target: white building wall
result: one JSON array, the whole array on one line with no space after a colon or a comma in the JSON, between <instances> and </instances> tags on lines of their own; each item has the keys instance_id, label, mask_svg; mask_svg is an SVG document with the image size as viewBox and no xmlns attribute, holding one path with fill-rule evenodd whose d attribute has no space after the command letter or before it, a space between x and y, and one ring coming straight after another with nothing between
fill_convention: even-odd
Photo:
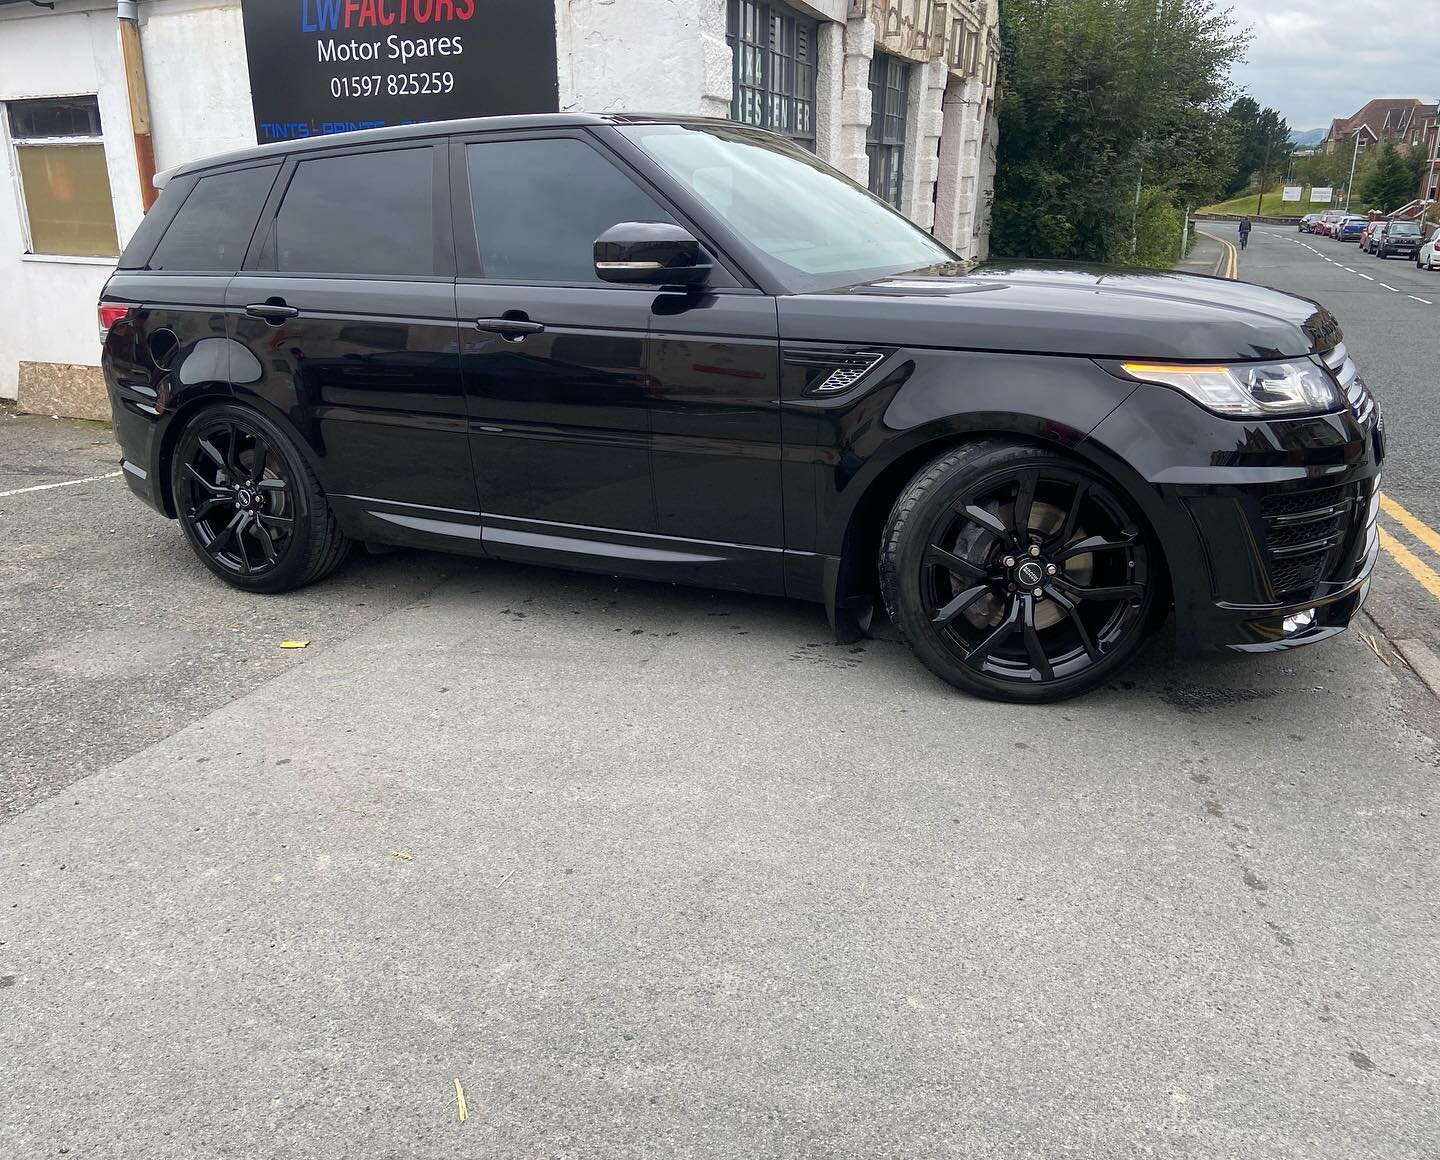
<instances>
[{"instance_id":1,"label":"white building wall","mask_svg":"<svg viewBox=\"0 0 1440 1160\"><path fill-rule=\"evenodd\" d=\"M199 156L255 143L239 3L208 3L203 0L141 0L140 11L157 166L165 168ZM0 8L0 104L15 99L94 94L99 106L119 244L123 247L144 216L114 4L61 0L53 11L20 4ZM0 398L16 398L21 362L58 364L63 367L99 367L95 304L114 263L109 259L27 255L18 179L8 137L8 118L0 118L0 167L7 189L0 197Z\"/></svg>"},{"instance_id":2,"label":"white building wall","mask_svg":"<svg viewBox=\"0 0 1440 1160\"><path fill-rule=\"evenodd\" d=\"M241 8L239 2L211 3L199 0L140 0L141 29L151 110L152 131L157 167L163 170L201 157L256 145Z\"/></svg>"},{"instance_id":3,"label":"white building wall","mask_svg":"<svg viewBox=\"0 0 1440 1160\"><path fill-rule=\"evenodd\" d=\"M643 112L725 116L730 108L732 77L731 55L726 40L726 0L701 0L699 4L665 3L649 0L556 0L559 109L592 112Z\"/></svg>"},{"instance_id":4,"label":"white building wall","mask_svg":"<svg viewBox=\"0 0 1440 1160\"><path fill-rule=\"evenodd\" d=\"M935 225L935 197L939 166L939 151L943 122L942 102L947 80L947 71L944 61L938 59L913 66L911 72L901 203L901 211L923 228L930 229Z\"/></svg>"},{"instance_id":5,"label":"white building wall","mask_svg":"<svg viewBox=\"0 0 1440 1160\"><path fill-rule=\"evenodd\" d=\"M34 97L97 94L105 142L107 168L121 243L139 222L142 213L114 10L63 2L52 12L25 5L21 12L0 11L0 102ZM4 148L0 161L7 189L0 197L0 398L16 398L21 360L74 365L98 365L95 304L112 264L104 259L28 256L7 116L0 127Z\"/></svg>"},{"instance_id":6,"label":"white building wall","mask_svg":"<svg viewBox=\"0 0 1440 1160\"><path fill-rule=\"evenodd\" d=\"M872 99L869 87L869 71L875 48L875 26L868 18L863 16L848 21L844 33L844 69L839 116L838 148L836 154L826 160L862 185L869 184L869 160L866 148L867 132L870 120Z\"/></svg>"}]
</instances>

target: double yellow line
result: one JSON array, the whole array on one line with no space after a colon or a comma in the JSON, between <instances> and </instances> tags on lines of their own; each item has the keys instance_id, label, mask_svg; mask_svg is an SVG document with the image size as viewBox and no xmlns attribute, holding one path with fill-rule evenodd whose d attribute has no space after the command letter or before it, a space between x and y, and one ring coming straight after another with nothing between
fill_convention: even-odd
<instances>
[{"instance_id":1,"label":"double yellow line","mask_svg":"<svg viewBox=\"0 0 1440 1160\"><path fill-rule=\"evenodd\" d=\"M1440 574L1422 559L1404 543L1382 526L1378 529L1380 542L1385 551L1435 598L1440 601ZM1390 497L1382 493L1380 503L1382 512L1432 552L1440 557L1440 534Z\"/></svg>"},{"instance_id":2,"label":"double yellow line","mask_svg":"<svg viewBox=\"0 0 1440 1160\"><path fill-rule=\"evenodd\" d=\"M1238 280L1238 249L1234 244L1223 238L1197 227L1195 232L1221 245L1224 251L1215 268L1214 275L1233 280Z\"/></svg>"}]
</instances>

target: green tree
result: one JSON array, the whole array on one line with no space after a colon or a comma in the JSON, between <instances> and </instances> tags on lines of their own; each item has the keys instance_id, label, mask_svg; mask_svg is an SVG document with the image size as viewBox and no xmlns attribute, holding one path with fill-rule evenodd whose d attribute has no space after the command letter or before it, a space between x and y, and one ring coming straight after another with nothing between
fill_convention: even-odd
<instances>
[{"instance_id":1,"label":"green tree","mask_svg":"<svg viewBox=\"0 0 1440 1160\"><path fill-rule=\"evenodd\" d=\"M1234 170L1223 191L1227 198L1235 196L1251 185L1285 170L1292 150L1289 139L1290 129L1283 117L1273 108L1261 109L1251 96L1241 96L1233 102L1224 117L1224 128L1237 143Z\"/></svg>"},{"instance_id":2,"label":"green tree","mask_svg":"<svg viewBox=\"0 0 1440 1160\"><path fill-rule=\"evenodd\" d=\"M1415 199L1425 163L1421 150L1400 151L1393 142L1386 142L1381 149L1373 168L1357 186L1360 202L1367 208L1390 212Z\"/></svg>"},{"instance_id":3,"label":"green tree","mask_svg":"<svg viewBox=\"0 0 1440 1160\"><path fill-rule=\"evenodd\" d=\"M1181 209L1213 200L1235 167L1236 137L1225 124L1231 66L1247 42L1215 0L1006 0L1001 9L1003 84L999 102L1000 126L992 247L997 256L1029 256L1168 264L1179 245Z\"/></svg>"}]
</instances>

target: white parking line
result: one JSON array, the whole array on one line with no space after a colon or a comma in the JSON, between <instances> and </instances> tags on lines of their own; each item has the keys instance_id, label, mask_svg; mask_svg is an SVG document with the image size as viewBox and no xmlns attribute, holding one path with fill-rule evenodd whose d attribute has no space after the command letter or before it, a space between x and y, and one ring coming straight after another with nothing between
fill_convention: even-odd
<instances>
[{"instance_id":1,"label":"white parking line","mask_svg":"<svg viewBox=\"0 0 1440 1160\"><path fill-rule=\"evenodd\" d=\"M1348 267L1345 267L1346 272L1354 273L1358 272L1353 269Z\"/></svg>"},{"instance_id":2,"label":"white parking line","mask_svg":"<svg viewBox=\"0 0 1440 1160\"><path fill-rule=\"evenodd\" d=\"M1418 302L1429 305L1434 303L1430 300L1427 300L1414 295L1407 295L1412 299Z\"/></svg>"},{"instance_id":3,"label":"white parking line","mask_svg":"<svg viewBox=\"0 0 1440 1160\"><path fill-rule=\"evenodd\" d=\"M122 475L121 470L102 475L14 489L0 492L0 499L16 495L66 487L113 478Z\"/></svg>"},{"instance_id":4,"label":"white parking line","mask_svg":"<svg viewBox=\"0 0 1440 1160\"><path fill-rule=\"evenodd\" d=\"M1396 288L1388 285L1389 284L1379 283L1380 286L1392 292L1398 293L1400 291Z\"/></svg>"},{"instance_id":5,"label":"white parking line","mask_svg":"<svg viewBox=\"0 0 1440 1160\"><path fill-rule=\"evenodd\" d=\"M1357 276L1359 276L1366 280L1374 282L1375 280L1373 277L1363 273L1361 273Z\"/></svg>"}]
</instances>

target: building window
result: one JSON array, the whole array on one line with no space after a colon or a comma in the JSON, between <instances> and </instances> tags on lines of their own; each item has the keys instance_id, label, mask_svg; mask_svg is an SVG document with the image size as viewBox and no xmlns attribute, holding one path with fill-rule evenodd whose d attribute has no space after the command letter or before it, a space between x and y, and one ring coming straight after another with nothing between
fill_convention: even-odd
<instances>
[{"instance_id":1,"label":"building window","mask_svg":"<svg viewBox=\"0 0 1440 1160\"><path fill-rule=\"evenodd\" d=\"M900 207L910 69L907 61L878 51L871 60L869 83L872 100L871 118L867 133L867 152L869 159L869 190L896 207Z\"/></svg>"},{"instance_id":2,"label":"building window","mask_svg":"<svg viewBox=\"0 0 1440 1160\"><path fill-rule=\"evenodd\" d=\"M21 191L29 252L48 255L117 257L119 249L97 100L92 96L12 101L8 105L10 134Z\"/></svg>"},{"instance_id":3,"label":"building window","mask_svg":"<svg viewBox=\"0 0 1440 1160\"><path fill-rule=\"evenodd\" d=\"M816 64L818 23L781 4L759 0L729 0L728 39L732 49L734 80L731 119L769 129L789 137L813 151L815 142Z\"/></svg>"}]
</instances>

